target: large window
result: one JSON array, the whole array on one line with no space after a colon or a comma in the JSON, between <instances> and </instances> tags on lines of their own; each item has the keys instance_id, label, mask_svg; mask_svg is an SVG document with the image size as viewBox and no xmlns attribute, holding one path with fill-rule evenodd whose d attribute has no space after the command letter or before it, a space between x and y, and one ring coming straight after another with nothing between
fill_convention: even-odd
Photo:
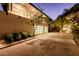
<instances>
[{"instance_id":1,"label":"large window","mask_svg":"<svg viewBox=\"0 0 79 59\"><path fill-rule=\"evenodd\" d=\"M44 30L43 26L35 26L35 34L40 34L44 32Z\"/></svg>"}]
</instances>

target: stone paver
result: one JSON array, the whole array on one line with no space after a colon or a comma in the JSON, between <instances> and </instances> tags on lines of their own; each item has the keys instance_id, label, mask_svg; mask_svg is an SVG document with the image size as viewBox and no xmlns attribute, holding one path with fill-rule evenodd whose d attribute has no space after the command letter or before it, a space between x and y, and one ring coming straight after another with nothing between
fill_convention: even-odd
<instances>
[{"instance_id":1,"label":"stone paver","mask_svg":"<svg viewBox=\"0 0 79 59\"><path fill-rule=\"evenodd\" d=\"M0 50L0 55L10 55L8 56L13 55L11 56L15 55L16 57L16 55L21 56L19 55L24 56L26 56L29 55L27 56L31 55L35 56L40 55L42 56L47 55L54 56L55 55L59 56L58 55L64 56L62 55L79 55L79 48L76 46L75 41L71 38L73 38L71 34L59 33L49 33L45 34L37 36L33 39L19 44L6 48Z\"/></svg>"}]
</instances>

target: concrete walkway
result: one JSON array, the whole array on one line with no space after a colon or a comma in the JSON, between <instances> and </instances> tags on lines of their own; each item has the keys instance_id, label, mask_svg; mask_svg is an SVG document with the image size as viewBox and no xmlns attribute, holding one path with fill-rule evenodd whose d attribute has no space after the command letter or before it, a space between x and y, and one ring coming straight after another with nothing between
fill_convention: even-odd
<instances>
[{"instance_id":1,"label":"concrete walkway","mask_svg":"<svg viewBox=\"0 0 79 59\"><path fill-rule=\"evenodd\" d=\"M31 40L23 42L24 43L19 43L19 44L8 47L0 50L0 55L4 55L15 56L28 56L26 55L30 56L28 55L38 56L36 55L40 56L38 55L45 56L43 55L47 56L46 55L52 56L56 55L57 56L62 55L60 56L67 55L79 55L79 49L76 45L74 40L71 38L73 38L71 34L59 33L48 33L46 34L45 34L37 36Z\"/></svg>"}]
</instances>

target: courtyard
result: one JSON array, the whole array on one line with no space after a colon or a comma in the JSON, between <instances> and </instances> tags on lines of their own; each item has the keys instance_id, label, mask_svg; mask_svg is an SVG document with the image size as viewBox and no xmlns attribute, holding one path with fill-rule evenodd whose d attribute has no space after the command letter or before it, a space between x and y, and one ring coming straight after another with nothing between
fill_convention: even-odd
<instances>
[{"instance_id":1,"label":"courtyard","mask_svg":"<svg viewBox=\"0 0 79 59\"><path fill-rule=\"evenodd\" d=\"M67 56L65 55L70 56L68 55L72 56L75 55L73 56L77 55L75 56L79 55L79 49L76 44L74 40L73 41L73 37L72 34L62 33L56 33L52 32L54 33L50 33L34 36L36 37L31 38L31 40L25 41L21 43L13 45L14 46L7 47L3 49L0 49L0 55L5 56L5 55L8 56L65 56L63 55Z\"/></svg>"}]
</instances>

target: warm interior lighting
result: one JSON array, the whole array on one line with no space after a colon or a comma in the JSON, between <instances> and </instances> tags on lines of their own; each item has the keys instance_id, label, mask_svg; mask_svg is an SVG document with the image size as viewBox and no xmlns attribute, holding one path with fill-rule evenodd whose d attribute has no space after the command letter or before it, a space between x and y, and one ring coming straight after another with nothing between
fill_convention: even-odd
<instances>
[{"instance_id":1,"label":"warm interior lighting","mask_svg":"<svg viewBox=\"0 0 79 59\"><path fill-rule=\"evenodd\" d=\"M43 31L43 26L39 26L35 25L35 34L39 34L43 33L44 29Z\"/></svg>"},{"instance_id":2,"label":"warm interior lighting","mask_svg":"<svg viewBox=\"0 0 79 59\"><path fill-rule=\"evenodd\" d=\"M48 32L48 28L49 27L40 25L36 25L34 26L35 30L35 34L47 33Z\"/></svg>"}]
</instances>

